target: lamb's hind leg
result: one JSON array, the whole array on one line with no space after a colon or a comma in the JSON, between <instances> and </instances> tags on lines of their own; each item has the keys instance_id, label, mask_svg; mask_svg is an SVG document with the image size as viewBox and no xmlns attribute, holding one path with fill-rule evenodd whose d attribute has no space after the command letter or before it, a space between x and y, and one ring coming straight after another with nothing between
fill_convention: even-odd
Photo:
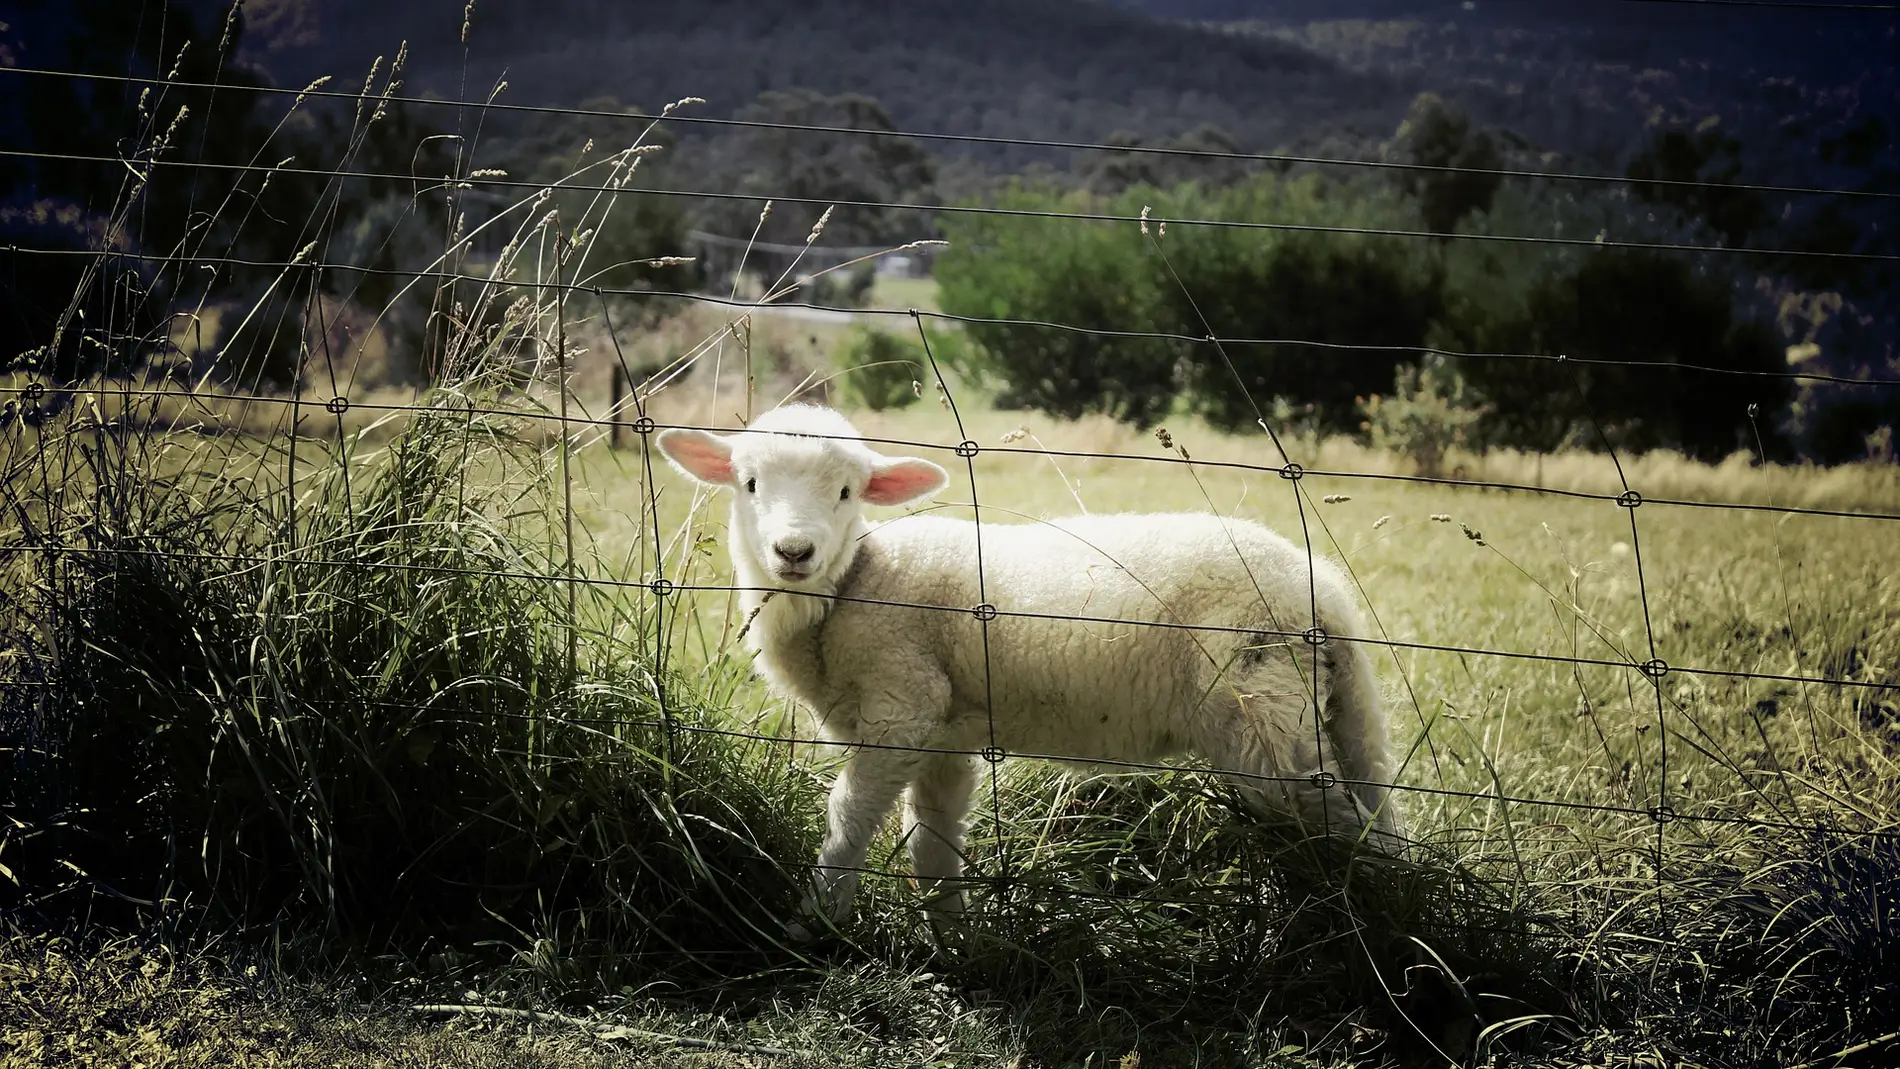
<instances>
[{"instance_id":1,"label":"lamb's hind leg","mask_svg":"<svg viewBox=\"0 0 1900 1069\"><path fill-rule=\"evenodd\" d=\"M1283 662L1270 669L1264 666L1240 680L1223 680L1209 693L1195 720L1196 750L1209 765L1227 774L1249 806L1262 815L1293 819L1306 834L1358 838L1371 819L1352 790L1337 781L1346 775L1334 753L1331 738L1315 729L1312 677Z\"/></svg>"},{"instance_id":2,"label":"lamb's hind leg","mask_svg":"<svg viewBox=\"0 0 1900 1069\"><path fill-rule=\"evenodd\" d=\"M926 908L937 921L963 912L964 896L958 881L963 869L964 821L970 809L977 767L966 754L938 753L927 756L909 791L906 828L917 885L926 897Z\"/></svg>"},{"instance_id":3,"label":"lamb's hind leg","mask_svg":"<svg viewBox=\"0 0 1900 1069\"><path fill-rule=\"evenodd\" d=\"M1347 641L1328 644L1331 690L1327 700L1328 734L1341 761L1341 777L1354 781L1351 788L1363 807L1374 817L1374 828L1367 840L1378 849L1398 856L1405 851L1406 841L1398 794L1393 789L1388 721L1367 644Z\"/></svg>"}]
</instances>

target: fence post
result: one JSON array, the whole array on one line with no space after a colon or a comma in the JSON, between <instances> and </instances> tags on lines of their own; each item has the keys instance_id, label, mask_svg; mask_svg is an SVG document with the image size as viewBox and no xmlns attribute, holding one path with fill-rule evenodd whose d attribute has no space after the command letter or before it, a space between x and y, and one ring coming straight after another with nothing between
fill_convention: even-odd
<instances>
[{"instance_id":1,"label":"fence post","mask_svg":"<svg viewBox=\"0 0 1900 1069\"><path fill-rule=\"evenodd\" d=\"M609 439L610 449L619 450L625 425L621 417L621 409L627 386L622 368L616 364L609 369L611 397L609 410L610 418L610 434Z\"/></svg>"}]
</instances>

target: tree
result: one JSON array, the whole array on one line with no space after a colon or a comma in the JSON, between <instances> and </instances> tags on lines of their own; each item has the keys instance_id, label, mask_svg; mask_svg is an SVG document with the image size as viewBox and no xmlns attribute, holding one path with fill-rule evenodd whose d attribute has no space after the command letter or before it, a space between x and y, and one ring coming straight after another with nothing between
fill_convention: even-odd
<instances>
[{"instance_id":1,"label":"tree","mask_svg":"<svg viewBox=\"0 0 1900 1069\"><path fill-rule=\"evenodd\" d=\"M1738 180L1741 170L1739 141L1722 133L1718 119L1711 117L1690 131L1674 127L1654 133L1643 151L1633 159L1626 170L1636 196L1644 202L1671 206L1696 219L1701 219L1730 246L1744 246L1752 235L1773 222L1769 210L1759 192L1725 186Z\"/></svg>"},{"instance_id":2,"label":"tree","mask_svg":"<svg viewBox=\"0 0 1900 1069\"><path fill-rule=\"evenodd\" d=\"M1254 234L1208 236L1206 247L1172 249L1184 285L1170 290L1170 303L1183 327L1204 317L1216 338L1291 339L1292 344L1201 344L1191 355L1187 379L1194 408L1221 429L1249 428L1273 399L1284 398L1312 407L1321 426L1344 431L1355 425L1355 398L1390 388L1399 365L1415 358L1441 302L1437 272L1397 239L1360 239L1304 234L1269 238ZM1258 255L1237 257L1219 248L1237 241L1258 244ZM1335 346L1379 347L1355 350Z\"/></svg>"},{"instance_id":3,"label":"tree","mask_svg":"<svg viewBox=\"0 0 1900 1069\"><path fill-rule=\"evenodd\" d=\"M1427 229L1440 235L1453 233L1462 219L1471 213L1488 211L1501 182L1501 176L1491 173L1504 165L1493 137L1487 132L1472 133L1469 117L1430 92L1419 94L1397 135L1407 159L1423 167L1470 169L1405 171L1400 183L1407 192L1418 198L1420 215Z\"/></svg>"},{"instance_id":4,"label":"tree","mask_svg":"<svg viewBox=\"0 0 1900 1069\"><path fill-rule=\"evenodd\" d=\"M1497 334L1529 343L1510 351L1569 357L1569 365L1526 359L1477 360L1467 364L1467 375L1495 407L1491 439L1533 450L1551 450L1567 444L1598 445L1599 427L1617 449L1677 448L1702 460L1717 460L1738 449L1755 447L1748 412L1776 413L1787 401L1787 380L1762 373L1785 371L1782 353L1765 326L1735 316L1729 281L1681 259L1646 250L1609 249L1591 253L1575 267L1549 271L1533 285L1520 323L1499 327Z\"/></svg>"},{"instance_id":5,"label":"tree","mask_svg":"<svg viewBox=\"0 0 1900 1069\"><path fill-rule=\"evenodd\" d=\"M727 139L717 153L728 175L737 175L736 189L758 200L726 201L711 211L714 228L732 236L752 233L764 199L783 198L817 202L778 204L758 230L759 241L788 245L803 244L828 202L934 203L936 168L933 158L912 139L887 136L897 128L887 111L874 98L852 93L830 96L808 89L764 92L734 117L749 122L829 127L881 133L816 133L771 125L748 128ZM826 223L822 239L829 244L856 245L897 244L929 235L929 223L916 213L892 208L840 206Z\"/></svg>"},{"instance_id":6,"label":"tree","mask_svg":"<svg viewBox=\"0 0 1900 1069\"><path fill-rule=\"evenodd\" d=\"M1113 195L1140 185L1164 187L1192 181L1206 187L1228 186L1242 180L1250 171L1245 161L1221 155L1239 153L1239 145L1226 131L1213 124L1204 123L1177 137L1163 139L1153 145L1164 152L1117 151L1088 153L1082 166L1083 184L1092 191ZM1122 130L1106 138L1105 143L1122 149L1138 149L1147 143L1137 135ZM1190 153L1214 153L1209 157Z\"/></svg>"},{"instance_id":7,"label":"tree","mask_svg":"<svg viewBox=\"0 0 1900 1069\"><path fill-rule=\"evenodd\" d=\"M1134 225L960 214L944 219L950 246L935 261L941 305L951 313L984 318L1034 320L1113 330L1147 332L1163 329L1167 314L1154 261ZM1066 419L1097 411L1145 427L1168 412L1178 389L1182 343L1147 337L1107 337L1036 326L973 322L964 329L976 344L964 372L995 384L1000 408L1034 408ZM1064 211L1120 209L1127 201L1106 205L1084 194L1018 184L988 201L1001 207Z\"/></svg>"},{"instance_id":8,"label":"tree","mask_svg":"<svg viewBox=\"0 0 1900 1069\"><path fill-rule=\"evenodd\" d=\"M1442 300L1440 277L1430 251L1404 239L1178 223L1163 235L1156 223L1145 236L1137 224L959 215L946 221L952 247L936 263L944 309L972 317L1032 320L1111 333L1091 334L1056 327L971 324L967 329L980 346L1009 406L1029 405L1062 417L1097 411L1145 427L1181 400L1219 426L1245 429L1278 398L1315 407L1322 423L1341 430L1356 424L1354 397L1391 387L1397 364L1415 358ZM1339 188L1311 174L1290 179L1261 173L1226 189L1135 187L1115 199L1019 187L993 203L1012 208L1138 216L1148 207L1155 218L1232 220L1365 228L1406 226L1408 205L1382 184ZM1220 346L1192 341L1210 333L1229 342Z\"/></svg>"}]
</instances>

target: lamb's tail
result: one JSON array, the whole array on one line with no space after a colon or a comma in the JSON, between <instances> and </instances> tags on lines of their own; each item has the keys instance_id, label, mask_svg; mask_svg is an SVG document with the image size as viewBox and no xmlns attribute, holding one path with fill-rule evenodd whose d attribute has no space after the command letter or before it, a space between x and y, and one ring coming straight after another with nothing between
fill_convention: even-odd
<instances>
[{"instance_id":1,"label":"lamb's tail","mask_svg":"<svg viewBox=\"0 0 1900 1069\"><path fill-rule=\"evenodd\" d=\"M1341 780L1351 781L1350 788L1371 819L1367 843L1387 853L1398 853L1405 841L1397 793L1387 786L1393 782L1386 711L1373 664L1373 647L1366 642L1347 640L1358 637L1356 628L1329 641L1330 690L1326 702L1327 721Z\"/></svg>"}]
</instances>

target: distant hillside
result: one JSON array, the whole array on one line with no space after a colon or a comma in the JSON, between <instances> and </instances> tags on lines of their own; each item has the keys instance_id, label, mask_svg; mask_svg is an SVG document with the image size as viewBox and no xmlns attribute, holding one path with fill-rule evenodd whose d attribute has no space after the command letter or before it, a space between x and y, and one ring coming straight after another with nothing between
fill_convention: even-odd
<instances>
[{"instance_id":1,"label":"distant hillside","mask_svg":"<svg viewBox=\"0 0 1900 1069\"><path fill-rule=\"evenodd\" d=\"M1119 0L1133 11L1308 47L1351 69L1430 88L1468 108L1483 122L1503 126L1538 145L1606 167L1620 167L1650 123L1691 125L1713 117L1744 146L1742 180L1795 184L1859 186L1872 168L1900 163L1900 147L1890 138L1900 127L1900 14L1791 4L1779 6L1524 0ZM1828 141L1869 139L1884 142L1870 157L1829 159Z\"/></svg>"},{"instance_id":2,"label":"distant hillside","mask_svg":"<svg viewBox=\"0 0 1900 1069\"><path fill-rule=\"evenodd\" d=\"M467 55L467 93L477 95L505 72L512 102L569 103L604 94L651 110L684 95L706 97L701 114L728 116L766 90L796 87L875 96L901 127L1020 137L1097 140L1119 131L1160 138L1212 123L1252 150L1314 142L1337 130L1384 137L1396 124L1413 94L1377 71L1354 71L1297 43L1160 22L1134 11L1084 0L818 0L793 6L770 0L702 0L694 3L552 0L477 4ZM275 0L254 18L249 54L281 82L296 83L326 72L348 80L404 38L411 43L412 83L448 96L463 92L462 0L394 4L376 0Z\"/></svg>"},{"instance_id":3,"label":"distant hillside","mask_svg":"<svg viewBox=\"0 0 1900 1069\"><path fill-rule=\"evenodd\" d=\"M558 0L477 2L466 49L461 39L463 0L253 0L246 54L284 84L330 73L347 82L403 39L410 43L411 86L447 96L477 96L505 76L508 101L556 104L606 96L650 110L686 94L708 99L698 114L729 116L769 89L864 93L882 102L899 128L1091 142L1122 133L1153 141L1214 125L1242 149L1364 155L1392 133L1413 96L1428 89L1570 166L1618 170L1641 148L1651 125L1691 126L1713 117L1743 145L1740 179L1792 184L1858 185L1900 154L1890 135L1900 127L1900 17L1879 13L1591 0L1567 4L1513 0L915 0L819 0L790 6L774 0ZM1064 156L934 144L929 150L993 173L1041 162L1065 169L1081 162ZM1824 145L1845 140L1877 145L1841 160Z\"/></svg>"}]
</instances>

